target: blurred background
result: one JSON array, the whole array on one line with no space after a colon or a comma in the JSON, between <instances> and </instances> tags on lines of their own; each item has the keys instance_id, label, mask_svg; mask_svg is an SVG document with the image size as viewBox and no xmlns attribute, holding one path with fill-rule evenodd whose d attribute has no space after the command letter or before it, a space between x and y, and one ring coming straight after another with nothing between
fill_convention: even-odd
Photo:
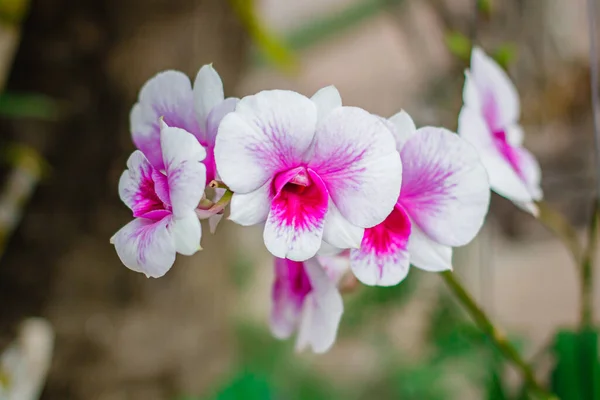
<instances>
[{"instance_id":1,"label":"blurred background","mask_svg":"<svg viewBox=\"0 0 600 400\"><path fill-rule=\"evenodd\" d=\"M193 77L201 65L212 62L224 80L226 95L241 96L272 88L290 88L308 96L330 83L338 87L345 102L388 117L403 108L421 125L442 125L455 131L471 38L507 67L520 92L527 147L539 158L543 171L543 186L547 200L582 230L589 219L594 188L592 115L590 101L587 14L585 0L121 0L0 0L0 263L0 352L11 347L25 318L39 315L49 321L55 333L54 351L41 399L153 400L246 399L505 399L520 395L520 382L450 297L438 276L413 269L406 281L394 288L360 288L345 296L345 312L336 345L326 355L295 354L292 341L279 342L267 331L273 263L263 244L260 227L242 229L223 221L216 236L204 235L204 251L191 258L179 257L174 268L161 280L148 279L123 267L108 240L131 216L118 198L117 181L133 148L128 128L128 114L142 84L161 69L179 69ZM456 270L486 309L545 377L552 354L552 332L578 321L578 281L569 253L540 224L505 200L494 196L489 221L474 243L455 252Z\"/></svg>"}]
</instances>

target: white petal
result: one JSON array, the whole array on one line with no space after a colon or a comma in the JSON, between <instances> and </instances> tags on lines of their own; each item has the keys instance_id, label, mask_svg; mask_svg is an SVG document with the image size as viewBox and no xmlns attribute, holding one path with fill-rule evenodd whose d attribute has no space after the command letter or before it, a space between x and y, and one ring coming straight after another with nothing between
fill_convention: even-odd
<instances>
[{"instance_id":1,"label":"white petal","mask_svg":"<svg viewBox=\"0 0 600 400\"><path fill-rule=\"evenodd\" d=\"M118 188L119 195L121 199L135 214L138 209L149 208L148 199L143 196L144 192L143 188L147 186L153 186L152 175L153 169L149 162L141 151L137 150L131 154L127 162L127 168L120 177Z\"/></svg>"},{"instance_id":2,"label":"white petal","mask_svg":"<svg viewBox=\"0 0 600 400\"><path fill-rule=\"evenodd\" d=\"M202 66L195 78L193 89L193 96L196 115L198 121L201 127L203 132L206 132L208 116L212 109L224 100L224 91L222 82L220 77L211 64ZM199 139L206 141L205 137Z\"/></svg>"},{"instance_id":3,"label":"white petal","mask_svg":"<svg viewBox=\"0 0 600 400\"><path fill-rule=\"evenodd\" d=\"M321 255L315 257L321 266L325 271L330 280L337 286L339 282L344 275L350 268L350 264L349 253L348 254L340 255L323 256Z\"/></svg>"},{"instance_id":4,"label":"white petal","mask_svg":"<svg viewBox=\"0 0 600 400\"><path fill-rule=\"evenodd\" d=\"M312 96L311 100L316 104L317 108L318 115L318 119L321 120L326 116L334 109L342 106L342 100L339 91L335 88L336 87L332 85L323 88L319 90Z\"/></svg>"},{"instance_id":5,"label":"white petal","mask_svg":"<svg viewBox=\"0 0 600 400\"><path fill-rule=\"evenodd\" d=\"M404 169L402 190L399 201L413 220L431 239L448 246L461 246L471 241L480 230L488 210L490 196L488 178L485 170L474 147L457 135L443 128L426 127L418 130L415 136L408 141L402 150L401 155Z\"/></svg>"},{"instance_id":6,"label":"white petal","mask_svg":"<svg viewBox=\"0 0 600 400\"><path fill-rule=\"evenodd\" d=\"M392 125L394 129L392 131L394 135L396 142L396 147L399 152L402 149L407 140L411 138L416 132L416 128L415 124L409 114L403 110L388 119Z\"/></svg>"},{"instance_id":7,"label":"white petal","mask_svg":"<svg viewBox=\"0 0 600 400\"><path fill-rule=\"evenodd\" d=\"M229 113L234 111L239 101L239 98L228 98L223 101L214 107L210 112L207 118L206 125L206 133L205 142L208 147L214 148L219 126L223 118Z\"/></svg>"},{"instance_id":8,"label":"white petal","mask_svg":"<svg viewBox=\"0 0 600 400\"><path fill-rule=\"evenodd\" d=\"M176 251L181 254L190 256L200 250L201 230L200 222L193 211L190 215L183 218L174 219L170 227L170 230L174 240Z\"/></svg>"},{"instance_id":9,"label":"white petal","mask_svg":"<svg viewBox=\"0 0 600 400\"><path fill-rule=\"evenodd\" d=\"M459 116L459 135L473 145L479 153L481 161L486 169L490 183L491 189L500 195L509 199L514 202L531 202L532 198L527 187L507 160L499 152L492 141L491 135L482 117L476 112L468 107L463 107Z\"/></svg>"},{"instance_id":10,"label":"white petal","mask_svg":"<svg viewBox=\"0 0 600 400\"><path fill-rule=\"evenodd\" d=\"M193 135L179 128L164 126L161 132L161 144L173 211L176 218L186 215L195 209L203 196L206 184L206 167L202 162L206 156L206 152Z\"/></svg>"},{"instance_id":11,"label":"white petal","mask_svg":"<svg viewBox=\"0 0 600 400\"><path fill-rule=\"evenodd\" d=\"M265 184L254 191L244 194L234 193L230 203L230 214L229 219L234 222L243 226L250 226L265 222L269 213L271 205L272 195L271 191L272 181L268 180Z\"/></svg>"},{"instance_id":12,"label":"white petal","mask_svg":"<svg viewBox=\"0 0 600 400\"><path fill-rule=\"evenodd\" d=\"M363 237L364 229L356 226L352 224L342 216L336 206L330 199L329 202L329 207L325 219L324 231L323 236L323 240L329 244L339 249L359 248Z\"/></svg>"},{"instance_id":13,"label":"white petal","mask_svg":"<svg viewBox=\"0 0 600 400\"><path fill-rule=\"evenodd\" d=\"M319 124L314 143L313 156L309 163L309 167L315 170L324 181L332 199L342 215L353 224L364 228L376 225L384 220L391 211L397 201L402 177L402 166L393 135L382 119L356 107L341 107L334 110Z\"/></svg>"},{"instance_id":14,"label":"white petal","mask_svg":"<svg viewBox=\"0 0 600 400\"><path fill-rule=\"evenodd\" d=\"M208 218L209 228L211 234L215 234L218 226L224 215L220 214L216 214L214 215L213 215Z\"/></svg>"},{"instance_id":15,"label":"white petal","mask_svg":"<svg viewBox=\"0 0 600 400\"><path fill-rule=\"evenodd\" d=\"M519 163L523 176L524 181L533 200L540 201L543 197L543 192L541 188L541 169L537 160L529 151L523 148L516 149L518 155Z\"/></svg>"},{"instance_id":16,"label":"white petal","mask_svg":"<svg viewBox=\"0 0 600 400\"><path fill-rule=\"evenodd\" d=\"M474 47L472 51L470 72L477 88L482 105L486 104L486 96L491 96L496 106L497 120L496 122L499 127L507 126L518 121L520 110L520 104L517 91L507 74L493 59L488 56L478 47Z\"/></svg>"},{"instance_id":17,"label":"white petal","mask_svg":"<svg viewBox=\"0 0 600 400\"><path fill-rule=\"evenodd\" d=\"M271 293L272 299L272 306L270 316L270 328L273 335L280 339L285 339L291 336L298 325L303 307L307 296L311 289L310 280L302 263L280 258L275 258L274 263L274 269L275 275Z\"/></svg>"},{"instance_id":18,"label":"white petal","mask_svg":"<svg viewBox=\"0 0 600 400\"><path fill-rule=\"evenodd\" d=\"M337 255L343 251L345 250L335 247L323 240L319 249L317 253L318 256L333 256Z\"/></svg>"},{"instance_id":19,"label":"white petal","mask_svg":"<svg viewBox=\"0 0 600 400\"><path fill-rule=\"evenodd\" d=\"M157 222L151 220L139 218L132 221L117 232L111 240L114 244L118 255L125 266L134 271L143 273L148 277L152 277L157 278L163 276L172 266L175 260L176 251L174 241L168 229L171 218L167 217Z\"/></svg>"},{"instance_id":20,"label":"white petal","mask_svg":"<svg viewBox=\"0 0 600 400\"><path fill-rule=\"evenodd\" d=\"M140 92L138 103L132 108L130 116L130 125L133 141L155 167L162 169L162 163L159 120L163 118L167 125L184 129L196 136L200 134L200 128L195 118L192 89L189 78L181 72L169 70L160 73L145 83Z\"/></svg>"},{"instance_id":21,"label":"white petal","mask_svg":"<svg viewBox=\"0 0 600 400\"><path fill-rule=\"evenodd\" d=\"M452 247L442 245L430 239L414 223L412 226L411 235L409 239L408 248L411 264L421 269L432 272L437 272L447 270L452 270Z\"/></svg>"},{"instance_id":22,"label":"white petal","mask_svg":"<svg viewBox=\"0 0 600 400\"><path fill-rule=\"evenodd\" d=\"M277 173L301 165L306 153L313 140L317 118L316 106L310 99L291 91L274 90L261 92L255 95L244 97L238 104L235 111L225 116L221 122L216 140L215 155L218 172L225 183L236 193L246 193L256 190Z\"/></svg>"},{"instance_id":23,"label":"white petal","mask_svg":"<svg viewBox=\"0 0 600 400\"><path fill-rule=\"evenodd\" d=\"M315 353L323 353L330 349L335 341L340 320L343 313L343 300L333 281L328 277L326 273L314 258L305 262L306 271L309 276L313 290L305 299L296 346L297 351L301 351L310 346Z\"/></svg>"}]
</instances>

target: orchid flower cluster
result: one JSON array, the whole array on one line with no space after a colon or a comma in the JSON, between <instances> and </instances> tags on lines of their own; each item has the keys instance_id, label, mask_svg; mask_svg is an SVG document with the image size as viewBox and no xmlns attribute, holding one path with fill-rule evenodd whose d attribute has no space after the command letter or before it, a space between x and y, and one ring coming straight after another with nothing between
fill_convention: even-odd
<instances>
[{"instance_id":1,"label":"orchid flower cluster","mask_svg":"<svg viewBox=\"0 0 600 400\"><path fill-rule=\"evenodd\" d=\"M144 85L130 115L131 133L137 149L130 157L119 183L120 198L132 211L134 219L110 239L124 265L149 277L162 277L172 266L178 253L189 256L201 249L201 219L207 219L213 233L228 204L230 221L245 226L264 224L263 238L266 248L274 257L275 278L272 289L271 331L277 338L287 338L297 331L297 348L325 352L333 345L344 308L339 288L343 275L351 273L365 285L389 286L399 284L408 274L410 265L430 272L452 270L452 248L468 244L482 228L489 206L491 188L535 215L535 201L541 198L539 167L534 157L522 147L523 132L518 124L519 104L517 92L505 72L479 48L474 49L464 88L464 104L459 117L458 135L442 127L417 127L405 110L387 119L355 107L343 106L339 92L331 85L320 90L310 98L289 90L267 90L240 99L225 98L221 79L211 65L202 66L193 84L184 73L172 71L161 72Z\"/></svg>"}]
</instances>

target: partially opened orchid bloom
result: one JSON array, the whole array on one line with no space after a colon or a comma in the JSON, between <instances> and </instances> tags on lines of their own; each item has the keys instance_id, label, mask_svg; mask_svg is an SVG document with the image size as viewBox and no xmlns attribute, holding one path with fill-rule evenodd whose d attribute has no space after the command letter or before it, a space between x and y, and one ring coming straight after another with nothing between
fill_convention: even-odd
<instances>
[{"instance_id":1,"label":"partially opened orchid bloom","mask_svg":"<svg viewBox=\"0 0 600 400\"><path fill-rule=\"evenodd\" d=\"M427 127L417 129L407 113L401 111L389 120L390 129L395 133L397 148L401 156L403 168L394 173L402 175L401 193L393 210L383 223L365 231L360 250L351 250L351 266L354 273L361 282L368 285L391 286L399 283L407 276L410 264L425 270L437 272L451 269L452 247L465 245L473 239L482 226L488 209L490 195L487 175L475 149L457 135L443 128Z\"/></svg>"},{"instance_id":2,"label":"partially opened orchid bloom","mask_svg":"<svg viewBox=\"0 0 600 400\"><path fill-rule=\"evenodd\" d=\"M276 257L304 261L314 256L324 241L341 248L359 247L363 229L376 225L385 219L392 209L398 196L401 180L401 166L400 157L394 146L394 138L384 122L378 117L356 107L341 107L317 100L313 100L292 91L272 90L243 98L238 104L235 111L225 116L219 128L215 150L216 163L222 180L234 193L231 203L230 219L239 224L247 226L265 222L264 239L267 249Z\"/></svg>"},{"instance_id":3,"label":"partially opened orchid bloom","mask_svg":"<svg viewBox=\"0 0 600 400\"><path fill-rule=\"evenodd\" d=\"M199 71L192 86L189 78L182 72L170 70L159 73L144 84L140 92L138 101L133 107L130 114L130 127L133 140L138 149L142 151L146 157L154 167L160 169L164 167L161 151L159 118L163 118L165 123L169 126L183 129L193 134L201 145L205 148L207 155L203 162L206 166L206 181L209 182L218 178L214 160L214 151L215 139L219 125L223 117L234 109L239 99L233 98L225 99L222 81L212 65L204 65ZM211 230L215 229L222 215L215 215L209 218ZM214 201L223 194L218 188Z\"/></svg>"},{"instance_id":4,"label":"partially opened orchid bloom","mask_svg":"<svg viewBox=\"0 0 600 400\"><path fill-rule=\"evenodd\" d=\"M182 129L168 126L161 121L160 141L163 170L155 167L139 149L131 155L127 163L128 169L123 172L119 182L119 194L122 200L133 212L135 219L117 232L111 239L122 262L129 268L150 277L159 277L164 275L173 265L177 253L191 255L200 249L201 227L195 211L204 193L206 180L206 166L202 163L207 153L193 135Z\"/></svg>"},{"instance_id":5,"label":"partially opened orchid bloom","mask_svg":"<svg viewBox=\"0 0 600 400\"><path fill-rule=\"evenodd\" d=\"M287 339L298 329L298 334L296 344L297 351L301 351L309 347L316 353L326 352L334 343L343 311L343 300L336 286L348 267L348 258L337 257L315 257L303 262L298 262L286 259L275 258L275 278L272 291L272 297L273 303L271 313L270 324L273 335L280 339Z\"/></svg>"},{"instance_id":6,"label":"partially opened orchid bloom","mask_svg":"<svg viewBox=\"0 0 600 400\"><path fill-rule=\"evenodd\" d=\"M489 176L491 189L533 214L538 214L534 201L541 200L543 195L540 185L541 177L540 167L534 156L522 146L523 132L518 122L520 111L520 104L517 91L504 70L479 48L475 47L472 52L470 70L466 71L466 77L463 95L464 104L459 116L458 134L476 147Z\"/></svg>"}]
</instances>

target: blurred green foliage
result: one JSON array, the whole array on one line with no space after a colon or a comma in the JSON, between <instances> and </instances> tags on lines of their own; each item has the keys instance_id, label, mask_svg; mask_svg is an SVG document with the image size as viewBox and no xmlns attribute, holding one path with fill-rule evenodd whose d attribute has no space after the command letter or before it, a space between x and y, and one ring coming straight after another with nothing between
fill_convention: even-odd
<instances>
[{"instance_id":1,"label":"blurred green foliage","mask_svg":"<svg viewBox=\"0 0 600 400\"><path fill-rule=\"evenodd\" d=\"M61 107L57 101L47 96L34 93L22 93L6 92L0 94L0 116L12 118L30 118L55 121L60 117Z\"/></svg>"}]
</instances>

